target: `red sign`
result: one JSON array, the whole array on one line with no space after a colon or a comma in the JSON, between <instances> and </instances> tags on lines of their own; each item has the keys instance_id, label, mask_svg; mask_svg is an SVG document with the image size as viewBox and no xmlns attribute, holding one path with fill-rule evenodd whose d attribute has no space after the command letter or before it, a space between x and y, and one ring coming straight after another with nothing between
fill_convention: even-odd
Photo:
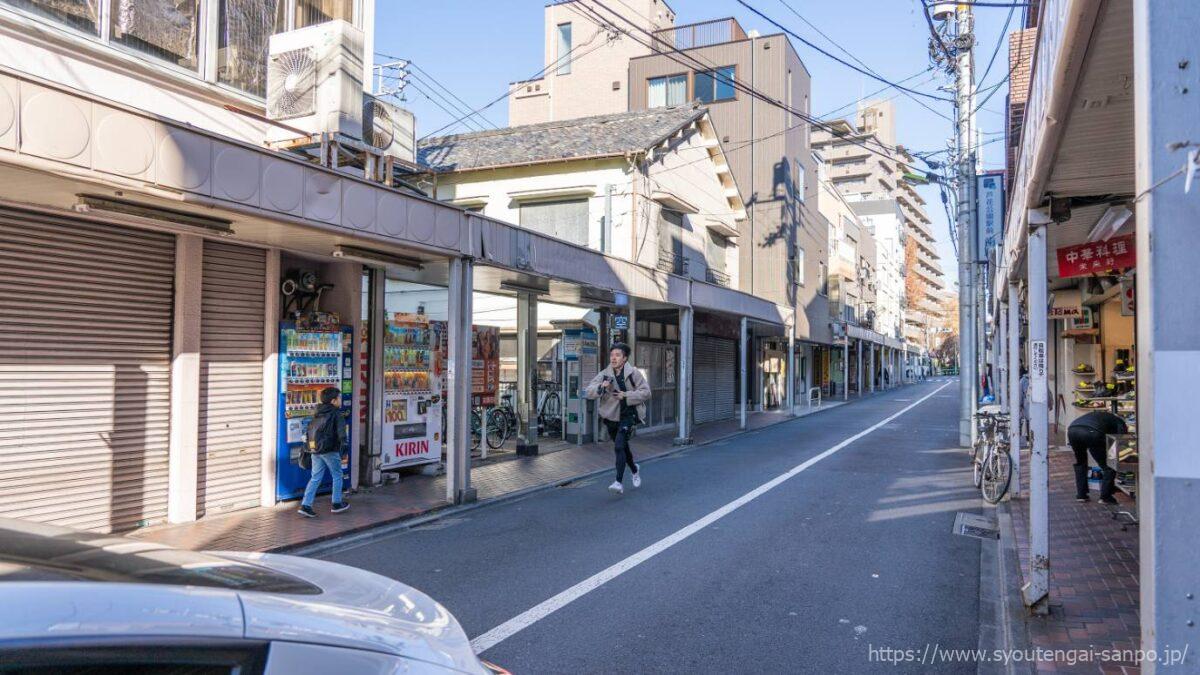
<instances>
[{"instance_id":1,"label":"red sign","mask_svg":"<svg viewBox=\"0 0 1200 675\"><path fill-rule=\"evenodd\" d=\"M1071 247L1061 248L1056 251L1060 278L1087 276L1106 273L1136 266L1134 235L1127 235L1100 242L1088 243Z\"/></svg>"},{"instance_id":2,"label":"red sign","mask_svg":"<svg viewBox=\"0 0 1200 675\"><path fill-rule=\"evenodd\" d=\"M429 440L421 439L410 441L403 441L395 443L395 457L402 458L423 455L427 453L429 448Z\"/></svg>"}]
</instances>

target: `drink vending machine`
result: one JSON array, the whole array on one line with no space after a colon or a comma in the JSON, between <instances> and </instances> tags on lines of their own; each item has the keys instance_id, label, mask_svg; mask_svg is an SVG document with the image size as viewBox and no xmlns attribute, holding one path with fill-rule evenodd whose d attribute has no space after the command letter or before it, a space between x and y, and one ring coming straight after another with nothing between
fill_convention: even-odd
<instances>
[{"instance_id":1,"label":"drink vending machine","mask_svg":"<svg viewBox=\"0 0 1200 675\"><path fill-rule=\"evenodd\" d=\"M353 385L352 359L354 344L352 327L334 323L285 321L280 324L279 351L279 387L276 485L278 501L300 497L310 477L310 471L301 467L298 461L306 439L308 426L320 402L320 392L327 387L337 387L341 393L341 412L347 423L347 437L342 456L343 485L348 489L350 477L349 464L352 422L351 413ZM325 492L331 488L331 478L320 489Z\"/></svg>"},{"instance_id":2,"label":"drink vending machine","mask_svg":"<svg viewBox=\"0 0 1200 675\"><path fill-rule=\"evenodd\" d=\"M388 316L384 329L383 362L384 373L382 443L382 468L387 469L440 461L442 453L442 433L443 411L441 362L437 352L439 324L420 314L394 313Z\"/></svg>"}]
</instances>

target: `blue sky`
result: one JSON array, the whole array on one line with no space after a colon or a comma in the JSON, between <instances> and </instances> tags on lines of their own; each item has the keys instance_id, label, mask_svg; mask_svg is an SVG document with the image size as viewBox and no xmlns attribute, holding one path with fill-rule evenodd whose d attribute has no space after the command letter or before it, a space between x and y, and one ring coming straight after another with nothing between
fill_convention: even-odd
<instances>
[{"instance_id":1,"label":"blue sky","mask_svg":"<svg viewBox=\"0 0 1200 675\"><path fill-rule=\"evenodd\" d=\"M418 67L416 84L408 88L405 105L417 115L418 137L456 119L429 99L430 78L442 83L473 109L505 93L509 82L527 78L543 68L543 2L532 0L376 0L376 52L411 60ZM848 61L848 55L799 18L792 10L875 71L894 82L913 75L928 67L928 30L917 0L747 0L750 4L805 39ZM793 45L812 74L812 111L822 116L886 85L858 73L793 39ZM951 123L918 104L911 96L896 96L898 141L914 150L943 150L952 133ZM768 34L780 31L733 0L669 0L679 25L734 15L745 29ZM1002 32L1009 9L980 7L976 9L977 66L981 74ZM935 186L921 188L933 224L948 282L953 286L957 274L946 218ZM986 143L1004 130L1004 110L1007 87L1003 85L988 102L977 118ZM929 72L904 83L914 89L948 97L936 87L948 84L948 80ZM985 87L1000 81L1007 72L1007 44L1003 44L987 79L980 84ZM985 169L1003 168L1003 142L995 142L982 147ZM507 124L507 102L503 100L483 113L490 123L501 126ZM925 100L930 105L951 117L951 104ZM1022 11L1016 10L1009 30L1018 29ZM897 95L891 89L878 97ZM852 105L842 114L853 115Z\"/></svg>"}]
</instances>

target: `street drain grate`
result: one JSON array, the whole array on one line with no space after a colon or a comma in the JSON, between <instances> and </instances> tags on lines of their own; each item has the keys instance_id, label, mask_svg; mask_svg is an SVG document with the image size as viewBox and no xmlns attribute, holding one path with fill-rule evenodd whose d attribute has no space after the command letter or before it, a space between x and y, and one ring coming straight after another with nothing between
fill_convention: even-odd
<instances>
[{"instance_id":1,"label":"street drain grate","mask_svg":"<svg viewBox=\"0 0 1200 675\"><path fill-rule=\"evenodd\" d=\"M999 534L998 526L990 520L978 515L963 512L959 512L956 516L952 530L955 534L983 539L999 539Z\"/></svg>"}]
</instances>

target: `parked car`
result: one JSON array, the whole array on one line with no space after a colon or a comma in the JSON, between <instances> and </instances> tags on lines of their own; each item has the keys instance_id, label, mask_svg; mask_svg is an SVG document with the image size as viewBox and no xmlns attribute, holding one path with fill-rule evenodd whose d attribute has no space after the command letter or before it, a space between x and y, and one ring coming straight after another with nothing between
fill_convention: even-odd
<instances>
[{"instance_id":1,"label":"parked car","mask_svg":"<svg viewBox=\"0 0 1200 675\"><path fill-rule=\"evenodd\" d=\"M393 579L330 562L276 554L185 551L139 540L0 518L0 673L227 673L276 675L304 673L505 673L477 658L462 627L446 609L426 595Z\"/></svg>"}]
</instances>

